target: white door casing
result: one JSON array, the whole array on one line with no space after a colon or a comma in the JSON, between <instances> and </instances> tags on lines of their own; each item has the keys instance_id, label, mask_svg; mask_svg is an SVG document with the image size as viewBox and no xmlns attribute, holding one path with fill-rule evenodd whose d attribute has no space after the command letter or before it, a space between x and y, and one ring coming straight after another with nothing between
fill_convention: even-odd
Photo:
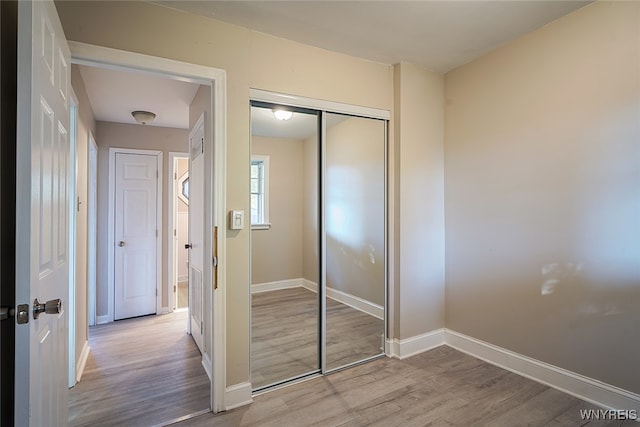
<instances>
[{"instance_id":1,"label":"white door casing","mask_svg":"<svg viewBox=\"0 0 640 427\"><path fill-rule=\"evenodd\" d=\"M18 2L18 95L17 158L16 289L17 304L29 304L28 323L16 325L16 355L15 418L17 426L67 425L68 342L69 242L69 225L70 148L69 144L70 92L70 54L53 1ZM33 304L36 297L41 303L60 298L62 307L58 314L41 314L34 319Z\"/></svg>"},{"instance_id":2,"label":"white door casing","mask_svg":"<svg viewBox=\"0 0 640 427\"><path fill-rule=\"evenodd\" d=\"M156 313L157 285L157 240L159 236L158 207L159 154L136 154L117 152L115 156L114 221L114 319L116 320Z\"/></svg>"},{"instance_id":3,"label":"white door casing","mask_svg":"<svg viewBox=\"0 0 640 427\"><path fill-rule=\"evenodd\" d=\"M204 151L205 147L204 112L194 126L189 135L189 242L190 246L189 253L189 309L190 331L201 353L205 354L204 341L203 296L204 248L205 242L204 219L205 212L204 193Z\"/></svg>"},{"instance_id":4,"label":"white door casing","mask_svg":"<svg viewBox=\"0 0 640 427\"><path fill-rule=\"evenodd\" d=\"M152 72L184 78L211 87L212 95L209 106L213 114L207 117L207 127L211 132L211 138L205 140L205 204L205 229L212 231L216 225L222 231L226 224L226 122L226 74L224 70L192 64L136 53L71 41L72 62L80 64L96 66L107 64L116 69L130 70L134 69L140 72ZM211 377L211 409L216 412L232 407L237 399L228 396L236 392L227 390L226 383L226 238L219 238L214 245L219 259L216 276L214 277L212 265L205 262L204 283L212 283L217 276L216 287L205 286L204 305L212 315L204 316L206 341L212 343L208 354L203 357L203 365ZM211 259L214 247L213 232L205 234L205 259Z\"/></svg>"}]
</instances>

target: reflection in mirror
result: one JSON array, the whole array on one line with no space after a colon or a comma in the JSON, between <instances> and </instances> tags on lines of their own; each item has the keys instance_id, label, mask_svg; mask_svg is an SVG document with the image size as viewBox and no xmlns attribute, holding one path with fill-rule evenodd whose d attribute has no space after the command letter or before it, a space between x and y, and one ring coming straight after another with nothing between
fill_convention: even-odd
<instances>
[{"instance_id":1,"label":"reflection in mirror","mask_svg":"<svg viewBox=\"0 0 640 427\"><path fill-rule=\"evenodd\" d=\"M295 110L290 118L285 120L276 118L272 106L255 106L251 108L252 137L251 142L251 235L252 259L251 264L252 334L251 357L251 381L255 390L319 370L319 301L317 293L318 273L318 115Z\"/></svg>"},{"instance_id":2,"label":"reflection in mirror","mask_svg":"<svg viewBox=\"0 0 640 427\"><path fill-rule=\"evenodd\" d=\"M385 315L385 157L386 135L385 121L327 113L325 176L326 277L326 368L330 370L382 354L384 350Z\"/></svg>"}]
</instances>

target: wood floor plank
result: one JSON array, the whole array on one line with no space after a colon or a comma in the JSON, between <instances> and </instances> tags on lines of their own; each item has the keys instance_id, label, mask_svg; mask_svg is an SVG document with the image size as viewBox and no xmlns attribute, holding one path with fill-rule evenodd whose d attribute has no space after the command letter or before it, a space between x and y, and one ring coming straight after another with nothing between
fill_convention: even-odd
<instances>
[{"instance_id":1,"label":"wood floor plank","mask_svg":"<svg viewBox=\"0 0 640 427\"><path fill-rule=\"evenodd\" d=\"M317 294L303 287L257 293L252 295L252 319L251 380L253 388L258 388L311 372L319 370L318 347L319 325L319 304ZM382 353L382 335L384 331L384 321L331 299L327 299L327 365L329 369L336 368Z\"/></svg>"},{"instance_id":2,"label":"wood floor plank","mask_svg":"<svg viewBox=\"0 0 640 427\"><path fill-rule=\"evenodd\" d=\"M153 316L124 320L90 328L90 343L91 351L81 381L69 391L69 426L151 426L209 408L209 380L201 364L201 355L192 339L185 331L187 323L187 311L158 316Z\"/></svg>"},{"instance_id":3,"label":"wood floor plank","mask_svg":"<svg viewBox=\"0 0 640 427\"><path fill-rule=\"evenodd\" d=\"M593 405L450 348L443 346L404 360L383 358L323 377L313 379L256 396L250 406L219 414L208 414L179 423L178 427L224 426L382 426L485 426L508 427L521 425L532 426L636 426L633 421L612 423L581 420L580 409L594 408Z\"/></svg>"}]
</instances>

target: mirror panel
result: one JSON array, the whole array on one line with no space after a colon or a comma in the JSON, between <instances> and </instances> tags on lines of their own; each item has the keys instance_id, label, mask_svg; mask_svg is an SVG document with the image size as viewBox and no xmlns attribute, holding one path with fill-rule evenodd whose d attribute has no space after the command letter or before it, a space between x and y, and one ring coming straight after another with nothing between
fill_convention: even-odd
<instances>
[{"instance_id":1,"label":"mirror panel","mask_svg":"<svg viewBox=\"0 0 640 427\"><path fill-rule=\"evenodd\" d=\"M252 314L251 379L254 390L283 382L296 377L319 371L319 300L317 291L318 271L318 114L296 109L288 120L276 119L272 106L257 106L251 106L252 137L251 144L251 238L252 242L251 283Z\"/></svg>"},{"instance_id":2,"label":"mirror panel","mask_svg":"<svg viewBox=\"0 0 640 427\"><path fill-rule=\"evenodd\" d=\"M324 194L326 313L326 369L331 370L384 353L386 260L385 247L385 183L386 135L385 122L381 120L327 113L326 120L324 175Z\"/></svg>"}]
</instances>

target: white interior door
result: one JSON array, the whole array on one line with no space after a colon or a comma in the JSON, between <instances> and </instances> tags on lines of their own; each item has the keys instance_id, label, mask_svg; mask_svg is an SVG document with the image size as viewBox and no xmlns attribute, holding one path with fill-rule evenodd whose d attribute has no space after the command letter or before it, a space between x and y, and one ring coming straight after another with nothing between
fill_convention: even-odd
<instances>
[{"instance_id":1,"label":"white interior door","mask_svg":"<svg viewBox=\"0 0 640 427\"><path fill-rule=\"evenodd\" d=\"M114 236L114 283L115 298L114 315L115 320L156 313L157 265L157 241L159 228L157 222L158 172L158 159L157 155L120 153L115 153Z\"/></svg>"},{"instance_id":2,"label":"white interior door","mask_svg":"<svg viewBox=\"0 0 640 427\"><path fill-rule=\"evenodd\" d=\"M190 155L189 160L189 277L189 313L191 333L201 353L205 352L203 340L203 282L204 260L204 214L205 210L204 199L204 114L198 121L190 133L189 140Z\"/></svg>"},{"instance_id":3,"label":"white interior door","mask_svg":"<svg viewBox=\"0 0 640 427\"><path fill-rule=\"evenodd\" d=\"M69 120L70 54L53 1L18 2L18 73L17 182L16 286L17 296L16 356L15 419L19 426L67 425L68 346L69 240L69 198L70 172ZM36 313L34 305L36 299L43 303L49 301L46 312Z\"/></svg>"}]
</instances>

